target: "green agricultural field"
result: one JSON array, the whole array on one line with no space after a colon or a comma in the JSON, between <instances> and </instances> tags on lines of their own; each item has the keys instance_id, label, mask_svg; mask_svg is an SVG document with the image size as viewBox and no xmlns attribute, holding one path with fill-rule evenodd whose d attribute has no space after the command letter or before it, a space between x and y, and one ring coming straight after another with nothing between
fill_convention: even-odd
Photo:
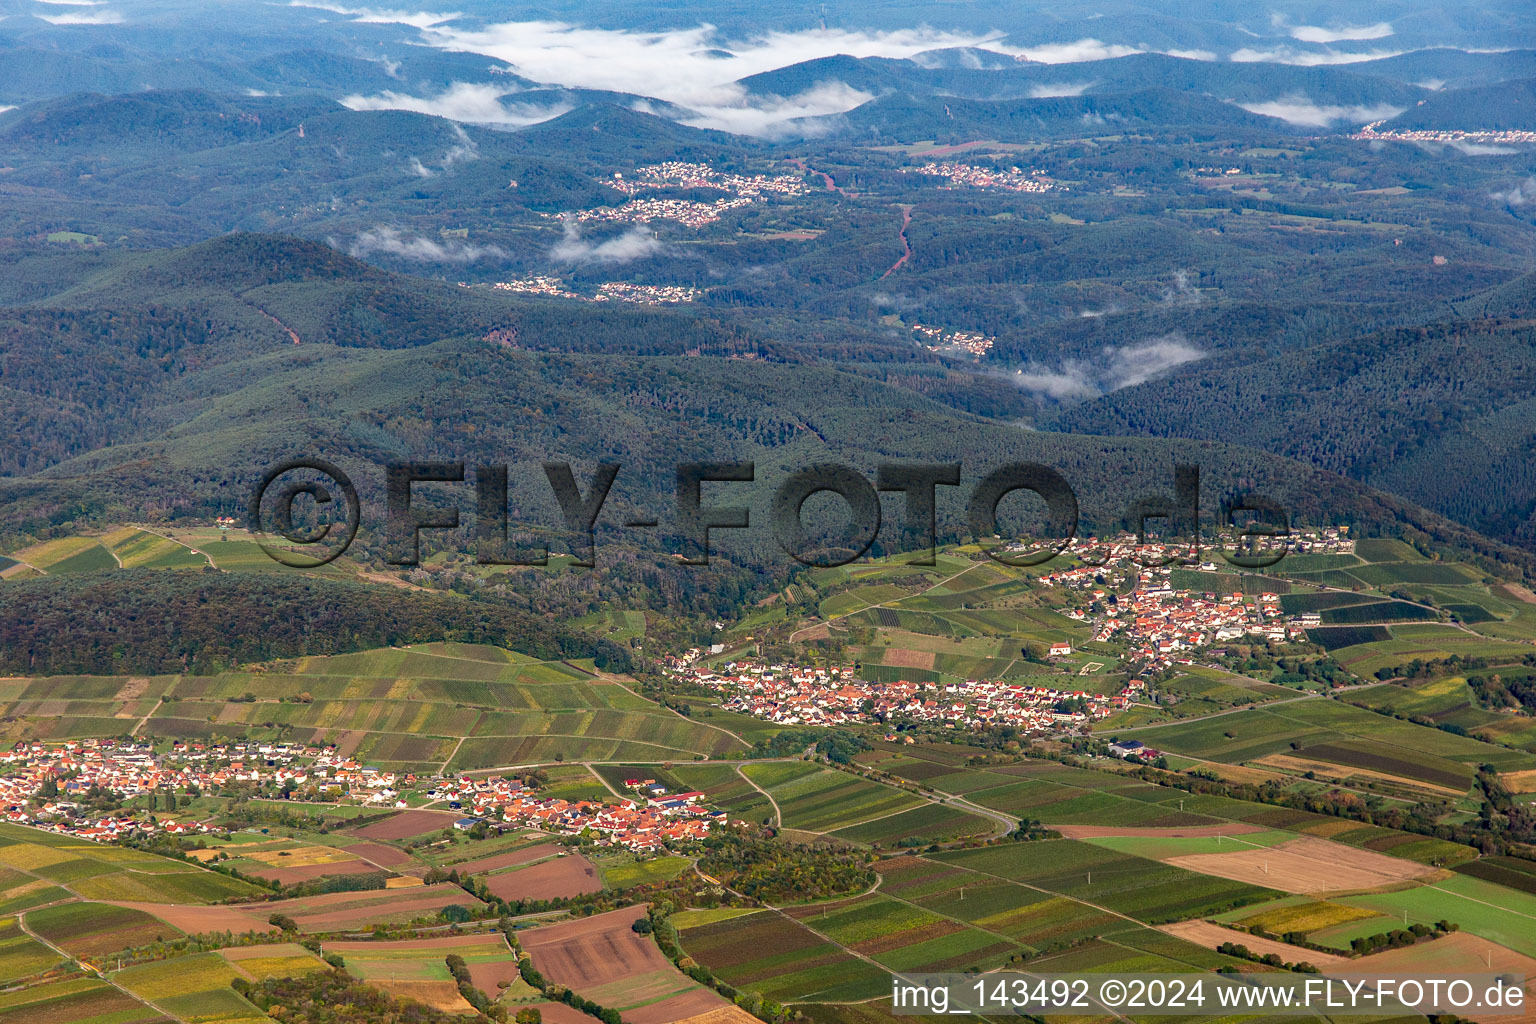
<instances>
[{"instance_id":1,"label":"green agricultural field","mask_svg":"<svg viewBox=\"0 0 1536 1024\"><path fill-rule=\"evenodd\" d=\"M989 834L996 828L996 822L956 808L933 804L928 804L829 833L832 837L855 843L885 847L904 845L921 845Z\"/></svg>"},{"instance_id":2,"label":"green agricultural field","mask_svg":"<svg viewBox=\"0 0 1536 1024\"><path fill-rule=\"evenodd\" d=\"M1395 892L1344 898L1336 902L1372 910L1402 922L1406 913L1408 923L1430 924L1443 919L1457 924L1464 930L1504 945L1530 956L1536 956L1536 895L1517 891L1480 879L1458 875L1445 881Z\"/></svg>"},{"instance_id":3,"label":"green agricultural field","mask_svg":"<svg viewBox=\"0 0 1536 1024\"><path fill-rule=\"evenodd\" d=\"M691 925L679 933L684 951L729 983L781 1002L827 1000L837 1002L874 998L889 990L890 972L853 956L804 926L769 910Z\"/></svg>"},{"instance_id":4,"label":"green agricultural field","mask_svg":"<svg viewBox=\"0 0 1536 1024\"><path fill-rule=\"evenodd\" d=\"M140 998L149 1001L186 1020L197 1022L255 1019L262 1020L262 1013L233 991L229 983L241 975L230 963L216 953L202 953L126 968L111 974L111 980Z\"/></svg>"},{"instance_id":5,"label":"green agricultural field","mask_svg":"<svg viewBox=\"0 0 1536 1024\"><path fill-rule=\"evenodd\" d=\"M675 855L670 855L639 860L629 857L612 859L602 858L597 861L605 887L612 889L624 889L637 885L674 879L692 865L692 858Z\"/></svg>"},{"instance_id":6,"label":"green agricultural field","mask_svg":"<svg viewBox=\"0 0 1536 1024\"><path fill-rule=\"evenodd\" d=\"M28 929L76 957L95 957L180 936L180 931L143 912L101 903L73 902L27 912L24 919Z\"/></svg>"},{"instance_id":7,"label":"green agricultural field","mask_svg":"<svg viewBox=\"0 0 1536 1024\"><path fill-rule=\"evenodd\" d=\"M0 983L12 983L48 971L61 964L62 958L55 952L23 931L17 919L13 917L0 918Z\"/></svg>"},{"instance_id":8,"label":"green agricultural field","mask_svg":"<svg viewBox=\"0 0 1536 1024\"><path fill-rule=\"evenodd\" d=\"M125 848L108 846L11 824L0 824L0 865L44 879L62 882L84 899L185 903L210 903L231 897L259 894L263 889L196 866Z\"/></svg>"},{"instance_id":9,"label":"green agricultural field","mask_svg":"<svg viewBox=\"0 0 1536 1024\"><path fill-rule=\"evenodd\" d=\"M773 821L774 811L767 797L739 774L736 765L676 765L673 774L682 790L697 790L705 793L709 803L728 811L731 816L751 821Z\"/></svg>"},{"instance_id":10,"label":"green agricultural field","mask_svg":"<svg viewBox=\"0 0 1536 1024\"><path fill-rule=\"evenodd\" d=\"M1337 701L1319 699L1290 702L1278 707L1247 710L1203 721L1120 731L1172 752L1235 764L1297 749L1309 750L1308 757L1361 767L1370 753L1361 753L1363 743L1396 749L1389 754L1383 750L1374 762L1389 774L1406 771L1406 777L1446 786L1471 776L1466 767L1490 762L1507 771L1536 766L1536 757L1375 713ZM1447 768L1446 762L1457 762L1462 768Z\"/></svg>"},{"instance_id":11,"label":"green agricultural field","mask_svg":"<svg viewBox=\"0 0 1536 1024\"><path fill-rule=\"evenodd\" d=\"M1159 860L1181 856L1217 853L1229 853L1252 847L1270 847L1297 839L1296 833L1275 830L1230 836L1204 836L1186 837L1152 836L1148 837L1126 836L1088 838L1080 841L1096 846L1145 858Z\"/></svg>"},{"instance_id":12,"label":"green agricultural field","mask_svg":"<svg viewBox=\"0 0 1536 1024\"><path fill-rule=\"evenodd\" d=\"M785 827L820 832L830 831L920 806L925 802L919 797L833 769L810 764L792 762L744 766L743 772L755 783L768 791L778 804Z\"/></svg>"},{"instance_id":13,"label":"green agricultural field","mask_svg":"<svg viewBox=\"0 0 1536 1024\"><path fill-rule=\"evenodd\" d=\"M77 977L0 994L0 1022L34 1022L38 1024L135 1024L165 1021L164 1015L101 980Z\"/></svg>"},{"instance_id":14,"label":"green agricultural field","mask_svg":"<svg viewBox=\"0 0 1536 1024\"><path fill-rule=\"evenodd\" d=\"M1278 895L1269 890L1203 875L1146 859L1069 840L1053 840L1034 843L1024 850L1006 846L932 854L933 859L988 875L1090 902L1149 924L1206 916L1242 905L1261 902Z\"/></svg>"},{"instance_id":15,"label":"green agricultural field","mask_svg":"<svg viewBox=\"0 0 1536 1024\"><path fill-rule=\"evenodd\" d=\"M153 677L51 677L0 684L0 707L8 720L0 726L0 739L122 735L143 719L142 733L175 738L285 738L318 743L347 738L359 759L400 770L435 771L458 749L454 770L564 760L671 761L742 752L748 745L726 728L712 724L713 710L687 719L571 663L539 661L496 648L461 644L434 644L337 656L304 658L207 676Z\"/></svg>"}]
</instances>

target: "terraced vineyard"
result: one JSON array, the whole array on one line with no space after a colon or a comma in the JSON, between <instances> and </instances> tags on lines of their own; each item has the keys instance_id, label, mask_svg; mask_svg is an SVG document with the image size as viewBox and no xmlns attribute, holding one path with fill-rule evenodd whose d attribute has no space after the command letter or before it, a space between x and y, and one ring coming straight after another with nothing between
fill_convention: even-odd
<instances>
[{"instance_id":1,"label":"terraced vineyard","mask_svg":"<svg viewBox=\"0 0 1536 1024\"><path fill-rule=\"evenodd\" d=\"M0 738L32 737L53 739L131 735L192 739L280 737L301 742L332 743L370 763L408 770L450 766L456 770L568 760L660 761L715 757L745 750L746 743L724 728L678 716L587 667L567 662L542 662L502 649L458 644L430 644L416 647L301 659L208 676L98 677L47 677L0 680L4 722Z\"/></svg>"}]
</instances>

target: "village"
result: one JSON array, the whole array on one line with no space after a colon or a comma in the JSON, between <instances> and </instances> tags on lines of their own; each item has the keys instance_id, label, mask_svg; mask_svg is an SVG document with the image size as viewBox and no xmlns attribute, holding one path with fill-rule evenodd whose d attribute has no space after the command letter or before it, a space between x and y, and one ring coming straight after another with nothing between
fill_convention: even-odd
<instances>
[{"instance_id":1,"label":"village","mask_svg":"<svg viewBox=\"0 0 1536 1024\"><path fill-rule=\"evenodd\" d=\"M1281 643L1305 639L1305 628L1319 624L1316 612L1286 616L1277 593L1214 592L1175 588L1172 579L1177 552L1171 544L1145 543L1129 533L1112 540L1074 539L1065 551L1081 563L1040 576L1039 584L1076 594L1061 614L1093 628L1091 642L1124 647L1119 668L1131 675L1119 693L1108 695L1087 690L1004 680L968 679L949 682L863 680L853 666L815 666L737 658L713 664L707 660L724 648L696 649L665 659L662 667L672 678L722 694L725 709L786 725L835 726L856 723L924 723L974 731L1003 725L1034 733L1072 730L1127 708L1147 691L1144 678L1192 662L1198 653L1220 643L1251 637ZM1354 550L1345 527L1302 532L1286 541L1297 552L1345 554ZM1058 639L1042 646L1043 660L1053 662L1073 655L1072 643ZM1206 573L1219 572L1214 561L1188 566Z\"/></svg>"},{"instance_id":2,"label":"village","mask_svg":"<svg viewBox=\"0 0 1536 1024\"><path fill-rule=\"evenodd\" d=\"M911 325L911 332L917 337L924 348L934 352L948 352L959 351L976 358L986 355L993 348L996 339L980 332L948 329L917 323Z\"/></svg>"},{"instance_id":3,"label":"village","mask_svg":"<svg viewBox=\"0 0 1536 1024\"><path fill-rule=\"evenodd\" d=\"M1074 540L1068 549L1090 562L1041 576L1040 582L1080 593L1083 607L1065 609L1066 616L1095 626L1094 641L1124 644L1128 649L1123 663L1130 671L1150 675L1190 661L1194 653L1220 643L1251 637L1281 643L1304 639L1306 627L1319 625L1316 612L1285 616L1277 593L1266 592L1250 595L1174 588L1172 580L1174 564L1158 564L1179 554L1169 544L1140 544L1134 536L1126 535L1106 544L1091 538ZM1344 527L1303 532L1287 542L1298 553L1352 553L1354 546ZM1208 561L1189 568L1216 574L1219 565Z\"/></svg>"},{"instance_id":4,"label":"village","mask_svg":"<svg viewBox=\"0 0 1536 1024\"><path fill-rule=\"evenodd\" d=\"M482 779L461 778L439 784L426 792L428 798L467 813L454 826L464 832L483 821L538 828L558 834L591 837L598 845L622 847L635 852L655 852L676 844L705 839L714 825L727 822L725 812L706 808L702 792L671 793L653 779L627 779L624 786L636 795L606 802L541 798L519 780L494 776Z\"/></svg>"},{"instance_id":5,"label":"village","mask_svg":"<svg viewBox=\"0 0 1536 1024\"><path fill-rule=\"evenodd\" d=\"M604 282L597 285L595 293L589 296L569 290L561 278L545 275L493 283L491 287L495 290L591 302L619 301L651 306L674 305L694 302L704 294L700 289L684 286L638 284L627 282Z\"/></svg>"},{"instance_id":6,"label":"village","mask_svg":"<svg viewBox=\"0 0 1536 1024\"><path fill-rule=\"evenodd\" d=\"M1026 193L1043 193L1051 190L1055 185L1039 171L1027 172L1016 166L1003 170L994 169L948 161L927 163L916 169L921 173L947 179L949 188L969 187L974 188L993 188Z\"/></svg>"},{"instance_id":7,"label":"village","mask_svg":"<svg viewBox=\"0 0 1536 1024\"><path fill-rule=\"evenodd\" d=\"M656 220L668 220L690 228L700 228L716 222L727 212L750 206L771 196L796 196L808 192L810 187L794 175L745 175L718 171L706 165L679 161L671 161L637 168L634 177L627 178L619 171L603 183L632 198L618 207L606 206L560 214L544 214L549 218L566 220L572 223L644 223ZM638 197L639 193L668 188L708 189L726 192L727 196L710 201L678 198Z\"/></svg>"},{"instance_id":8,"label":"village","mask_svg":"<svg viewBox=\"0 0 1536 1024\"><path fill-rule=\"evenodd\" d=\"M620 847L642 853L705 838L713 826L727 821L724 812L706 808L702 792L672 794L652 779L631 780L634 794L611 802L571 801L542 795L519 780L494 776L483 779L421 780L425 790L418 790L418 777L366 766L329 748L281 742L212 744L176 741L164 752L142 741L86 739L58 743L22 742L0 754L0 807L6 821L96 841L110 841L136 834L189 835L230 831L200 819L186 807L195 796L225 794L241 784L280 798L292 795L394 810L440 803L465 814L454 826L464 832L483 822L538 828L555 834L590 837L600 845ZM146 814L123 808L93 813L86 798L104 791L123 802L149 797ZM406 800L407 789L419 791L421 799Z\"/></svg>"},{"instance_id":9,"label":"village","mask_svg":"<svg viewBox=\"0 0 1536 1024\"><path fill-rule=\"evenodd\" d=\"M1536 130L1526 129L1487 130L1398 130L1378 131L1383 121L1377 121L1365 125L1356 133L1349 135L1351 139L1367 141L1401 141L1419 143L1439 143L1451 145L1466 144L1527 144L1536 143Z\"/></svg>"},{"instance_id":10,"label":"village","mask_svg":"<svg viewBox=\"0 0 1536 1024\"><path fill-rule=\"evenodd\" d=\"M675 678L725 694L724 708L784 725L836 726L844 724L907 721L973 730L1004 725L1033 732L1083 725L1124 709L1145 684L1132 679L1121 693L1111 696L1079 690L1003 681L976 680L939 684L906 681L878 682L859 679L853 667L813 667L748 660L728 661L714 669L697 664L703 652L694 649L668 661L665 668ZM1058 643L1050 648L1052 657L1071 654L1070 644Z\"/></svg>"}]
</instances>

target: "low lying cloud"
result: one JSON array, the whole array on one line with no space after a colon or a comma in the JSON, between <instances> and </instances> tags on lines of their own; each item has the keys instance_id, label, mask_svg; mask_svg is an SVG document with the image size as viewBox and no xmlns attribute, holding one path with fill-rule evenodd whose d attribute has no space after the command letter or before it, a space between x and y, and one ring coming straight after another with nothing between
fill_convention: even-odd
<instances>
[{"instance_id":1,"label":"low lying cloud","mask_svg":"<svg viewBox=\"0 0 1536 1024\"><path fill-rule=\"evenodd\" d=\"M16 105L0 105L0 114L16 109Z\"/></svg>"},{"instance_id":2,"label":"low lying cloud","mask_svg":"<svg viewBox=\"0 0 1536 1024\"><path fill-rule=\"evenodd\" d=\"M1292 94L1270 102L1238 104L1251 113L1277 118L1298 126L1324 128L1340 122L1364 124L1394 117L1403 112L1405 108L1382 104L1371 106L1358 105L1350 106L1316 104L1304 95Z\"/></svg>"},{"instance_id":3,"label":"low lying cloud","mask_svg":"<svg viewBox=\"0 0 1536 1024\"><path fill-rule=\"evenodd\" d=\"M1430 78L1417 82L1411 83L1416 86L1431 91L1441 91L1447 83L1445 79Z\"/></svg>"},{"instance_id":4,"label":"low lying cloud","mask_svg":"<svg viewBox=\"0 0 1536 1024\"><path fill-rule=\"evenodd\" d=\"M444 92L432 97L420 97L394 91L386 91L375 96L351 95L342 98L340 102L350 109L358 111L377 110L406 110L468 123L521 127L552 119L573 109L571 103L538 104L504 102L502 98L518 91L494 84L454 82Z\"/></svg>"},{"instance_id":5,"label":"low lying cloud","mask_svg":"<svg viewBox=\"0 0 1536 1024\"><path fill-rule=\"evenodd\" d=\"M104 9L100 10L90 9L54 15L41 14L36 16L41 20L57 26L84 26L121 24L124 20L123 14L115 10Z\"/></svg>"},{"instance_id":6,"label":"low lying cloud","mask_svg":"<svg viewBox=\"0 0 1536 1024\"><path fill-rule=\"evenodd\" d=\"M1031 87L1028 93L1030 98L1076 97L1081 95L1092 86L1093 82L1082 82L1078 83L1066 83L1042 84Z\"/></svg>"},{"instance_id":7,"label":"low lying cloud","mask_svg":"<svg viewBox=\"0 0 1536 1024\"><path fill-rule=\"evenodd\" d=\"M664 248L663 244L646 228L637 224L620 235L596 243L583 239L574 222L565 221L563 238L552 247L549 254L555 260L568 263L587 263L620 264L660 253Z\"/></svg>"},{"instance_id":8,"label":"low lying cloud","mask_svg":"<svg viewBox=\"0 0 1536 1024\"><path fill-rule=\"evenodd\" d=\"M830 80L789 98L773 95L751 95L737 85L720 90L722 99L729 97L734 101L693 105L691 115L679 117L679 122L688 126L771 139L822 134L827 129L823 124L805 123L805 119L821 118L851 110L875 98L873 94L855 89L841 82ZM657 112L650 105L642 102L635 107L647 113Z\"/></svg>"},{"instance_id":9,"label":"low lying cloud","mask_svg":"<svg viewBox=\"0 0 1536 1024\"><path fill-rule=\"evenodd\" d=\"M390 255L418 262L469 262L487 258L506 258L508 253L499 246L491 245L480 246L458 239L440 241L420 236L408 236L395 227L380 226L361 233L346 250L349 254L360 259L379 254Z\"/></svg>"},{"instance_id":10,"label":"low lying cloud","mask_svg":"<svg viewBox=\"0 0 1536 1024\"><path fill-rule=\"evenodd\" d=\"M1462 155L1471 156L1486 156L1511 155L1521 151L1514 147L1483 143L1476 143L1463 140L1452 140L1445 144Z\"/></svg>"},{"instance_id":11,"label":"low lying cloud","mask_svg":"<svg viewBox=\"0 0 1536 1024\"><path fill-rule=\"evenodd\" d=\"M1406 51L1392 50L1374 50L1363 52L1340 52L1329 49L1321 51L1298 50L1285 46L1267 49L1242 48L1231 53L1229 59L1234 62L1264 62L1288 64L1298 66L1322 66L1341 65L1395 57Z\"/></svg>"},{"instance_id":12,"label":"low lying cloud","mask_svg":"<svg viewBox=\"0 0 1536 1024\"><path fill-rule=\"evenodd\" d=\"M1325 44L1344 41L1374 40L1389 37L1395 33L1390 22L1379 22L1371 25L1361 26L1342 26L1335 28L1315 26L1295 26L1290 29L1290 36L1298 41Z\"/></svg>"},{"instance_id":13,"label":"low lying cloud","mask_svg":"<svg viewBox=\"0 0 1536 1024\"><path fill-rule=\"evenodd\" d=\"M825 82L792 97L745 94L738 80L806 61L838 55L908 59L939 50L976 51L969 55L979 64L979 51L1040 63L1064 64L1126 56L1149 49L1088 39L1022 47L1005 45L999 32L944 31L925 27L887 31L824 29L769 32L742 39L725 38L712 26L653 31L588 28L560 21L521 21L462 27L454 23L456 13L410 12L346 7L315 0L289 0L292 5L331 11L361 20L396 23L420 28L425 43L448 50L483 54L511 64L523 77L557 87L614 91L653 98L694 112L683 124L774 138L804 130L793 122L846 111L871 97L841 82ZM373 101L412 110L452 98L477 107L482 121L491 112L486 98L457 85L460 94L431 100L387 93ZM1202 50L1165 51L1181 57L1214 61L1216 55Z\"/></svg>"},{"instance_id":14,"label":"low lying cloud","mask_svg":"<svg viewBox=\"0 0 1536 1024\"><path fill-rule=\"evenodd\" d=\"M1190 275L1188 271L1182 269L1174 271L1170 285L1163 290L1162 301L1166 304L1192 305L1200 303L1202 299L1199 289L1190 284Z\"/></svg>"},{"instance_id":15,"label":"low lying cloud","mask_svg":"<svg viewBox=\"0 0 1536 1024\"><path fill-rule=\"evenodd\" d=\"M1107 346L1093 359L1069 360L1055 368L1033 365L1017 371L1010 379L1022 389L1058 401L1083 401L1145 382L1170 371L1181 365L1204 358L1206 353L1188 342L1182 333L1172 332L1157 338L1130 346Z\"/></svg>"},{"instance_id":16,"label":"low lying cloud","mask_svg":"<svg viewBox=\"0 0 1536 1024\"><path fill-rule=\"evenodd\" d=\"M338 5L300 0L290 0L289 7L315 9L346 16L359 23L390 24L402 24L423 29L449 22L462 16L460 12L437 13L365 8L350 8Z\"/></svg>"},{"instance_id":17,"label":"low lying cloud","mask_svg":"<svg viewBox=\"0 0 1536 1024\"><path fill-rule=\"evenodd\" d=\"M1517 208L1536 203L1536 175L1533 175L1505 190L1490 193L1490 198L1513 208Z\"/></svg>"}]
</instances>

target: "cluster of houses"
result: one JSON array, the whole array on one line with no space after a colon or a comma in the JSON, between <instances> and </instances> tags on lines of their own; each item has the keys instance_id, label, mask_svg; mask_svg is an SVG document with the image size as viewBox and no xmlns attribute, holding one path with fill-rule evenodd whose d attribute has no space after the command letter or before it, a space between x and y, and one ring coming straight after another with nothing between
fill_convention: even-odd
<instances>
[{"instance_id":1,"label":"cluster of houses","mask_svg":"<svg viewBox=\"0 0 1536 1024\"><path fill-rule=\"evenodd\" d=\"M615 173L607 185L631 197L644 190L676 187L718 189L739 197L755 198L767 195L802 195L810 190L801 178L793 175L745 175L719 171L705 164L677 161L669 161L637 168L634 177L626 178L620 173Z\"/></svg>"},{"instance_id":2,"label":"cluster of houses","mask_svg":"<svg viewBox=\"0 0 1536 1024\"><path fill-rule=\"evenodd\" d=\"M746 196L731 196L707 202L670 198L640 198L632 199L617 207L599 207L562 214L547 214L543 216L579 223L645 223L655 220L668 220L690 228L700 228L716 222L727 212L752 205L757 199Z\"/></svg>"},{"instance_id":3,"label":"cluster of houses","mask_svg":"<svg viewBox=\"0 0 1536 1024\"><path fill-rule=\"evenodd\" d=\"M684 286L638 284L623 282L606 282L599 285L592 301L622 301L651 306L684 304L696 301L703 293L700 289Z\"/></svg>"},{"instance_id":4,"label":"cluster of houses","mask_svg":"<svg viewBox=\"0 0 1536 1024\"><path fill-rule=\"evenodd\" d=\"M987 354L995 345L995 338L975 331L947 330L943 328L914 323L910 329L923 346L933 352L948 352L959 351L978 358Z\"/></svg>"},{"instance_id":5,"label":"cluster of houses","mask_svg":"<svg viewBox=\"0 0 1536 1024\"><path fill-rule=\"evenodd\" d=\"M1367 141L1400 141L1420 143L1465 144L1523 144L1536 143L1536 130L1517 129L1477 131L1455 130L1399 130L1379 131L1383 121L1377 121L1365 125L1349 138Z\"/></svg>"},{"instance_id":6,"label":"cluster of houses","mask_svg":"<svg viewBox=\"0 0 1536 1024\"><path fill-rule=\"evenodd\" d=\"M698 663L702 652L694 650L666 661L665 668L674 677L724 694L723 708L782 724L819 726L879 722L918 722L974 731L1004 725L1031 732L1058 730L1096 721L1124 708L1145 688L1142 680L1132 680L1120 694L1108 695L1002 680L970 680L948 683L904 681L882 682L859 679L852 667L811 667L746 660L726 662L715 669ZM1070 654L1070 644L1058 643L1052 649L1056 655Z\"/></svg>"},{"instance_id":7,"label":"cluster of houses","mask_svg":"<svg viewBox=\"0 0 1536 1024\"><path fill-rule=\"evenodd\" d=\"M231 785L268 783L292 789L314 787L335 799L381 806L403 806L399 791L415 783L415 777L369 767L338 753L337 748L280 742L201 743L177 741L164 753L143 742L106 739L83 739L52 743L22 741L0 755L0 805L7 821L37 826L94 839L109 839L135 831L186 833L209 830L203 824L118 812L92 817L80 799L94 788L111 791L125 801L150 794L180 796L195 792L216 793Z\"/></svg>"},{"instance_id":8,"label":"cluster of houses","mask_svg":"<svg viewBox=\"0 0 1536 1024\"><path fill-rule=\"evenodd\" d=\"M810 190L800 178L790 175L746 175L718 171L706 165L674 161L641 167L629 178L618 172L603 183L632 198L618 207L606 206L551 216L577 223L600 222L643 223L655 220L669 220L689 228L699 228L715 222L728 211L746 207L775 195L785 196L802 194ZM693 188L719 190L728 195L712 201L662 197L643 197L638 193L665 188Z\"/></svg>"},{"instance_id":9,"label":"cluster of houses","mask_svg":"<svg viewBox=\"0 0 1536 1024\"><path fill-rule=\"evenodd\" d=\"M708 837L712 828L727 821L725 812L705 807L703 792L670 793L653 780L630 780L626 784L636 795L603 802L543 797L516 779L494 776L483 779L460 778L441 783L425 794L432 800L444 802L467 813L455 826L467 831L482 821L497 821L519 826L535 827L557 834L591 836L598 844L617 846L637 852L652 852Z\"/></svg>"},{"instance_id":10,"label":"cluster of houses","mask_svg":"<svg viewBox=\"0 0 1536 1024\"><path fill-rule=\"evenodd\" d=\"M491 287L496 290L591 302L620 301L652 306L681 304L694 302L704 293L699 289L683 286L638 284L626 282L606 282L598 284L594 295L583 295L567 289L562 279L547 274L492 283Z\"/></svg>"},{"instance_id":11,"label":"cluster of houses","mask_svg":"<svg viewBox=\"0 0 1536 1024\"><path fill-rule=\"evenodd\" d=\"M946 161L926 163L917 169L921 173L946 178L950 187L998 188L1017 192L1042 193L1053 189L1053 183L1039 171L1027 172L1016 166L1003 170Z\"/></svg>"},{"instance_id":12,"label":"cluster of houses","mask_svg":"<svg viewBox=\"0 0 1536 1024\"><path fill-rule=\"evenodd\" d=\"M1140 672L1153 673L1190 660L1192 653L1219 643L1251 637L1280 642L1303 639L1306 627L1318 625L1317 614L1284 615L1278 594L1268 592L1257 594L1202 592L1175 588L1171 583L1173 566L1144 567L1176 553L1170 545L1138 544L1135 537L1127 536L1103 543L1091 538L1076 545L1079 555L1094 547L1093 564L1060 570L1041 577L1041 583L1082 592L1089 600L1089 610L1067 610L1067 616L1096 625L1094 640L1123 642L1129 646L1128 661ZM1348 553L1354 549L1346 528L1331 528L1303 534L1287 542L1294 551L1309 553ZM1197 566L1200 571L1215 573L1221 568L1211 561ZM1136 582L1133 589L1123 586L1133 574Z\"/></svg>"}]
</instances>

